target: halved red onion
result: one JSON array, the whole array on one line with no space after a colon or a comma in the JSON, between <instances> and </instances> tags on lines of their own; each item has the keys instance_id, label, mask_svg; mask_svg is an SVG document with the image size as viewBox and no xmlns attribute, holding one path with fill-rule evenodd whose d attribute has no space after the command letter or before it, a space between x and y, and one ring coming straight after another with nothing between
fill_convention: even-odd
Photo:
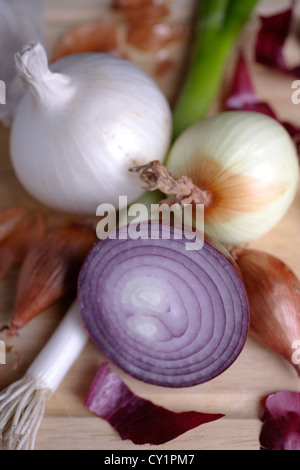
<instances>
[{"instance_id":1,"label":"halved red onion","mask_svg":"<svg viewBox=\"0 0 300 470\"><path fill-rule=\"evenodd\" d=\"M79 276L78 287L78 296L83 322L91 338L107 358L130 375L145 382L168 387L188 387L205 382L219 375L233 363L243 348L248 331L249 311L247 298L244 287L233 260L222 246L222 253L211 243L194 234L194 247L203 247L196 250L187 248L191 242L191 234L180 228L163 225L157 222L139 224L139 230L132 231L132 224L116 231L116 239L107 238L97 243L86 258ZM134 232L137 239L132 238Z\"/></svg>"}]
</instances>

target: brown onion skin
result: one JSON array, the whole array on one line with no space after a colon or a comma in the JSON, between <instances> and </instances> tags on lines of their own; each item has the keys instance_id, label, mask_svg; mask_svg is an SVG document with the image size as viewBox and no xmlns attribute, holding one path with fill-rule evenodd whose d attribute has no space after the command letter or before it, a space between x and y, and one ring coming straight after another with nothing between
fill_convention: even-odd
<instances>
[{"instance_id":1,"label":"brown onion skin","mask_svg":"<svg viewBox=\"0 0 300 470\"><path fill-rule=\"evenodd\" d=\"M46 223L44 215L40 212L36 211L32 216L26 208L16 208L1 214L0 219L0 224L3 222L0 229L1 235L6 234L3 239L0 238L0 279L2 279L13 266L22 262L32 247L40 240L44 237L46 229ZM3 221L9 213L11 216L10 220Z\"/></svg>"},{"instance_id":2,"label":"brown onion skin","mask_svg":"<svg viewBox=\"0 0 300 470\"><path fill-rule=\"evenodd\" d=\"M17 206L19 207L14 207L0 212L0 242L3 242L7 237L12 235L17 229L20 229L21 224L27 223L29 218L29 213L25 206Z\"/></svg>"},{"instance_id":3,"label":"brown onion skin","mask_svg":"<svg viewBox=\"0 0 300 470\"><path fill-rule=\"evenodd\" d=\"M283 262L274 256L259 250L249 249L241 250L241 252L237 258L237 263L243 276L250 307L250 325L249 334L266 347L278 354L288 361L296 370L300 377L300 365L292 363L292 356L295 351L292 347L293 342L300 339L300 281L292 270Z\"/></svg>"}]
</instances>

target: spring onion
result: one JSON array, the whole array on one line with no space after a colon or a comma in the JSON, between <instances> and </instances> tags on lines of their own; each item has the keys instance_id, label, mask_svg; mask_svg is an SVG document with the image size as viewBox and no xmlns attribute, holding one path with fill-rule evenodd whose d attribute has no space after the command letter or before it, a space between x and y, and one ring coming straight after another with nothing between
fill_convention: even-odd
<instances>
[{"instance_id":1,"label":"spring onion","mask_svg":"<svg viewBox=\"0 0 300 470\"><path fill-rule=\"evenodd\" d=\"M188 127L203 118L207 113L218 92L225 68L230 54L235 43L258 1L259 0L201 0L198 6L198 24L195 43L191 59L191 64L174 111L174 123L173 134L175 138Z\"/></svg>"},{"instance_id":2,"label":"spring onion","mask_svg":"<svg viewBox=\"0 0 300 470\"><path fill-rule=\"evenodd\" d=\"M32 450L35 445L36 435L44 414L46 400L53 394L72 365L76 361L87 342L88 336L82 325L78 310L78 304L75 300L52 336L30 366L23 377L0 392L0 446L7 450Z\"/></svg>"}]
</instances>

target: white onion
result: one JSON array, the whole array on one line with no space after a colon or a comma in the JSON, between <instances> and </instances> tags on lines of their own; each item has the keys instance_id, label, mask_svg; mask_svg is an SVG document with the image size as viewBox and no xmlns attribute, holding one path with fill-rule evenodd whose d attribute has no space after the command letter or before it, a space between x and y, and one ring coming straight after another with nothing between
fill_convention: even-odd
<instances>
[{"instance_id":1,"label":"white onion","mask_svg":"<svg viewBox=\"0 0 300 470\"><path fill-rule=\"evenodd\" d=\"M117 207L120 195L127 196L129 204L143 194L143 189L135 183L134 176L127 171L131 166L148 162L154 158L163 161L170 143L172 120L168 102L156 84L140 69L128 61L105 54L95 53L80 54L63 58L48 67L46 54L42 46L38 43L26 47L23 52L16 55L16 62L19 73L30 84L17 110L11 132L11 158L17 177L29 193L46 205L65 212L95 214L98 204L109 203Z\"/></svg>"},{"instance_id":2,"label":"white onion","mask_svg":"<svg viewBox=\"0 0 300 470\"><path fill-rule=\"evenodd\" d=\"M190 177L196 186L211 193L212 199L211 205L205 208L205 232L224 244L243 244L259 238L271 230L286 213L295 197L298 186L299 176L298 156L293 141L283 126L273 119L260 113L239 111L221 113L201 121L185 130L173 144L167 159L166 165L169 171L177 176L185 175Z\"/></svg>"}]
</instances>

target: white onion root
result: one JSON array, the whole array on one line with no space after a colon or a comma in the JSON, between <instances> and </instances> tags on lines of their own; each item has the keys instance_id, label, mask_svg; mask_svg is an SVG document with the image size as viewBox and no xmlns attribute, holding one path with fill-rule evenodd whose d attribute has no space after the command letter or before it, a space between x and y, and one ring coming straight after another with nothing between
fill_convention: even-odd
<instances>
[{"instance_id":1,"label":"white onion root","mask_svg":"<svg viewBox=\"0 0 300 470\"><path fill-rule=\"evenodd\" d=\"M44 415L46 400L50 393L48 390L39 387L35 379L31 378L29 375L25 375L24 377L5 388L0 395L0 433L1 437L0 446L0 450L33 450L35 445L36 436Z\"/></svg>"},{"instance_id":2,"label":"white onion root","mask_svg":"<svg viewBox=\"0 0 300 470\"><path fill-rule=\"evenodd\" d=\"M74 301L53 335L33 362L23 377L0 392L0 450L34 450L37 433L44 415L47 400L54 392L87 343L88 335L83 326L79 313L78 302Z\"/></svg>"}]
</instances>

